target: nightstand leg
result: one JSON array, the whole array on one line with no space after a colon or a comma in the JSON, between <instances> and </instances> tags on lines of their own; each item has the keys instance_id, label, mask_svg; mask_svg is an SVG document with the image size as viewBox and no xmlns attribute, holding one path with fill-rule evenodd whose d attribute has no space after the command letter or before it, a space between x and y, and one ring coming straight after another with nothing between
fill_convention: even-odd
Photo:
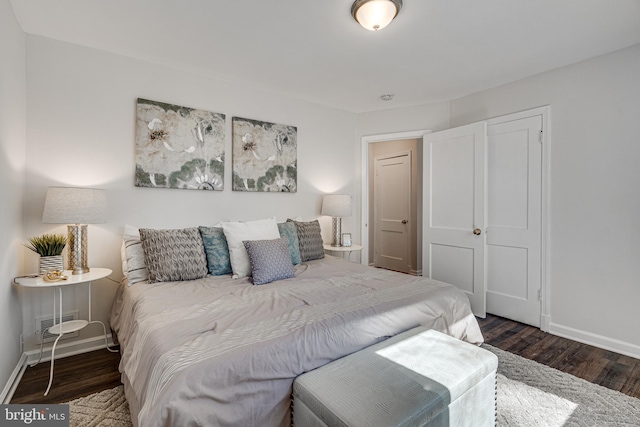
<instances>
[{"instance_id":1,"label":"nightstand leg","mask_svg":"<svg viewBox=\"0 0 640 427\"><path fill-rule=\"evenodd\" d=\"M40 353L38 361L28 366L33 367L34 367L40 363L42 359L43 350L44 336L45 332L49 329L47 328L41 332L41 342Z\"/></svg>"},{"instance_id":2,"label":"nightstand leg","mask_svg":"<svg viewBox=\"0 0 640 427\"><path fill-rule=\"evenodd\" d=\"M51 353L50 377L48 386L43 396L47 396L52 384L54 372L55 350L57 344L59 340L64 334L60 328L60 332L54 342ZM63 320L62 313L62 290L59 286L54 289L54 294L53 307L54 305L53 322L55 327L56 304L55 291L58 290L59 316L59 324L61 325ZM43 338L41 341L41 358L42 354L42 350Z\"/></svg>"},{"instance_id":3,"label":"nightstand leg","mask_svg":"<svg viewBox=\"0 0 640 427\"><path fill-rule=\"evenodd\" d=\"M92 282L89 282L89 324L95 323L99 323L103 328L105 344L106 349L110 352L116 353L119 351L117 350L110 349L108 343L106 327L103 322L99 321L92 321L92 303L91 290Z\"/></svg>"},{"instance_id":4,"label":"nightstand leg","mask_svg":"<svg viewBox=\"0 0 640 427\"><path fill-rule=\"evenodd\" d=\"M91 297L92 282L89 282L88 287L89 304L88 309L88 315L89 313L88 319L89 323L92 323L92 295Z\"/></svg>"},{"instance_id":5,"label":"nightstand leg","mask_svg":"<svg viewBox=\"0 0 640 427\"><path fill-rule=\"evenodd\" d=\"M48 386L43 396L47 396L52 384L54 371L55 350L58 340L62 337L63 333L60 333L54 342L52 349L51 358L50 377Z\"/></svg>"},{"instance_id":6,"label":"nightstand leg","mask_svg":"<svg viewBox=\"0 0 640 427\"><path fill-rule=\"evenodd\" d=\"M92 321L88 324L99 323L103 328L105 344L106 349L110 352L116 353L120 350L115 350L110 348L108 344L107 334L106 327L103 322L99 321Z\"/></svg>"}]
</instances>

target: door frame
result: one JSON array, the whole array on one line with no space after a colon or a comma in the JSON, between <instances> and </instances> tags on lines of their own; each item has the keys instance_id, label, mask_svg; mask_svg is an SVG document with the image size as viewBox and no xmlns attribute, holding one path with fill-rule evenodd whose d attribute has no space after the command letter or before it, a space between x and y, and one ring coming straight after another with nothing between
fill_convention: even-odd
<instances>
[{"instance_id":1,"label":"door frame","mask_svg":"<svg viewBox=\"0 0 640 427\"><path fill-rule=\"evenodd\" d=\"M361 263L365 265L369 264L369 198L369 180L371 171L369 169L369 144L373 143L398 140L407 139L420 139L419 144L422 144L422 138L427 134L431 133L431 130L418 130L412 131L370 135L361 137L361 168L362 172L361 191L361 240L362 244L361 259Z\"/></svg>"},{"instance_id":2,"label":"door frame","mask_svg":"<svg viewBox=\"0 0 640 427\"><path fill-rule=\"evenodd\" d=\"M496 124L537 116L541 116L542 122L542 138L541 193L541 299L540 329L545 332L549 332L551 317L551 292L550 285L551 281L550 268L550 213L550 153L551 131L550 118L551 110L549 105L544 106L496 117L486 120L487 127Z\"/></svg>"}]
</instances>

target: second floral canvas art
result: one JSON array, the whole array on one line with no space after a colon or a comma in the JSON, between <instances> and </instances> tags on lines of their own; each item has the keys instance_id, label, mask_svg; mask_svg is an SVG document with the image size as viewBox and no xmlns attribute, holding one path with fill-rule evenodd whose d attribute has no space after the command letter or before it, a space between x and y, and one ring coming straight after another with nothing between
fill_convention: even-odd
<instances>
[{"instance_id":1,"label":"second floral canvas art","mask_svg":"<svg viewBox=\"0 0 640 427\"><path fill-rule=\"evenodd\" d=\"M237 117L233 117L232 121L233 161L233 180L232 187L234 191L263 192L297 192L297 127Z\"/></svg>"}]
</instances>

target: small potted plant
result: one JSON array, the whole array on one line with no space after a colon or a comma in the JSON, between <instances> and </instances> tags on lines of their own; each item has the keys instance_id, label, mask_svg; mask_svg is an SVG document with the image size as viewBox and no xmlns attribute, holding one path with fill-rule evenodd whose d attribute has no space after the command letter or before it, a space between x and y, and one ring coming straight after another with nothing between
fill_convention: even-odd
<instances>
[{"instance_id":1,"label":"small potted plant","mask_svg":"<svg viewBox=\"0 0 640 427\"><path fill-rule=\"evenodd\" d=\"M29 238L26 247L40 255L39 266L39 274L43 275L50 270L63 270L63 259L62 252L67 243L67 236L60 234L45 234L43 235Z\"/></svg>"}]
</instances>

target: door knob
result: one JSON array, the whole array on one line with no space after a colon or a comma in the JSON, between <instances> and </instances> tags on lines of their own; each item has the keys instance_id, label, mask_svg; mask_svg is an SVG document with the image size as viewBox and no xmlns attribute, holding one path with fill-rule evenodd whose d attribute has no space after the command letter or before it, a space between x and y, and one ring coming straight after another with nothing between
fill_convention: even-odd
<instances>
[{"instance_id":1,"label":"door knob","mask_svg":"<svg viewBox=\"0 0 640 427\"><path fill-rule=\"evenodd\" d=\"M407 224L408 222L408 220L404 219L406 220L402 220L402 224Z\"/></svg>"},{"instance_id":2,"label":"door knob","mask_svg":"<svg viewBox=\"0 0 640 427\"><path fill-rule=\"evenodd\" d=\"M475 230L474 228L473 234L476 235L480 235L481 233L481 229L477 228Z\"/></svg>"}]
</instances>

